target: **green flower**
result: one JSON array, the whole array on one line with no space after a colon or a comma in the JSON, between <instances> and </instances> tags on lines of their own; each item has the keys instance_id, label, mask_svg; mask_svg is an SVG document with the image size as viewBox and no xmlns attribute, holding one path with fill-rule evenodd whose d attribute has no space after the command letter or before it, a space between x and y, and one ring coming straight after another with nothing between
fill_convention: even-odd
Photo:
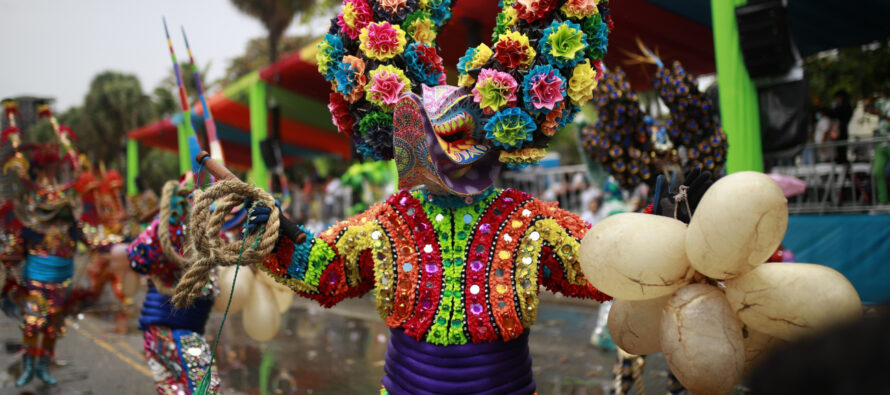
<instances>
[{"instance_id":1,"label":"green flower","mask_svg":"<svg viewBox=\"0 0 890 395\"><path fill-rule=\"evenodd\" d=\"M585 50L587 46L586 39L586 35L579 25L570 21L560 22L554 21L548 28L544 30L543 38L540 42L540 51L547 59L553 65L558 68L572 67L579 63L583 58Z\"/></svg>"},{"instance_id":2,"label":"green flower","mask_svg":"<svg viewBox=\"0 0 890 395\"><path fill-rule=\"evenodd\" d=\"M494 145L508 149L520 147L524 142L533 140L533 133L536 128L534 119L522 110L514 107L503 110L496 113L489 119L484 128L486 131L486 138L492 141Z\"/></svg>"}]
</instances>

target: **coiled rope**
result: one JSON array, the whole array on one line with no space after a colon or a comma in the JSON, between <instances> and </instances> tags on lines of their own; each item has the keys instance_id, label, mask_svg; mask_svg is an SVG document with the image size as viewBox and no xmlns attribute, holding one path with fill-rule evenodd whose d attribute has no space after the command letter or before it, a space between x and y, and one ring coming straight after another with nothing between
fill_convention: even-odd
<instances>
[{"instance_id":1,"label":"coiled rope","mask_svg":"<svg viewBox=\"0 0 890 395\"><path fill-rule=\"evenodd\" d=\"M187 255L191 263L177 285L173 301L177 307L182 308L192 304L194 300L201 296L202 287L208 281L211 269L217 266L252 265L260 263L265 256L270 254L277 244L279 225L279 213L276 209L273 197L261 189L237 180L221 180L204 191L196 190L194 194L194 202L190 216L187 231L189 245ZM262 205L271 208L268 221L261 229L259 240L241 253L241 243L237 242L225 244L219 236L227 214L234 208L246 201L252 201L254 206ZM211 211L211 206L215 202L215 208Z\"/></svg>"},{"instance_id":2,"label":"coiled rope","mask_svg":"<svg viewBox=\"0 0 890 395\"><path fill-rule=\"evenodd\" d=\"M187 268L190 264L183 250L182 254L173 246L170 234L171 221L181 221L184 225L183 230L188 230L189 207L188 198L189 190L180 187L178 181L168 181L163 185L159 211L158 237L161 249L166 259L183 269ZM151 280L159 293L168 296L174 296L175 288L166 286L158 275L150 275ZM183 233L183 247L187 246L187 235Z\"/></svg>"}]
</instances>

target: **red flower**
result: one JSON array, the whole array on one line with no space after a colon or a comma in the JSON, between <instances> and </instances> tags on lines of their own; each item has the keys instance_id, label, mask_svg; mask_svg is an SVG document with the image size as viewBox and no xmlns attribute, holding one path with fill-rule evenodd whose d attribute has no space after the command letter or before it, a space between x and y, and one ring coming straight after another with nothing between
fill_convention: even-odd
<instances>
[{"instance_id":1,"label":"red flower","mask_svg":"<svg viewBox=\"0 0 890 395\"><path fill-rule=\"evenodd\" d=\"M518 18L522 19L530 23L543 19L548 18L557 6L557 0L517 0L513 7L517 10Z\"/></svg>"},{"instance_id":2,"label":"red flower","mask_svg":"<svg viewBox=\"0 0 890 395\"><path fill-rule=\"evenodd\" d=\"M342 95L336 92L331 92L329 96L330 100L328 107L332 116L332 120L340 132L348 136L352 136L355 119L350 111L349 104L343 97Z\"/></svg>"},{"instance_id":3,"label":"red flower","mask_svg":"<svg viewBox=\"0 0 890 395\"><path fill-rule=\"evenodd\" d=\"M514 40L506 39L497 42L494 48L494 58L506 69L514 69L524 63L529 62L528 53L525 46L521 43Z\"/></svg>"}]
</instances>

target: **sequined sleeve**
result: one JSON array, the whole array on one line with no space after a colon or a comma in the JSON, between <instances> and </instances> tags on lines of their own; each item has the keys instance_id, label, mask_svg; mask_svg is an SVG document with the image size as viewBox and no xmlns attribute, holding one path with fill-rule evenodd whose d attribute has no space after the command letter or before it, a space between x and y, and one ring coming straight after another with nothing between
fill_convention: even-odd
<instances>
[{"instance_id":1,"label":"sequined sleeve","mask_svg":"<svg viewBox=\"0 0 890 395\"><path fill-rule=\"evenodd\" d=\"M315 300L325 307L330 307L347 298L362 296L375 286L375 270L383 270L383 260L392 255L391 245L379 218L392 209L385 205L378 204L361 214L335 225L318 235L314 235L306 229L302 229L307 235L306 241L298 244L283 235L279 241L276 252L265 259L260 268L278 282L286 285L302 296Z\"/></svg>"},{"instance_id":2,"label":"sequined sleeve","mask_svg":"<svg viewBox=\"0 0 890 395\"><path fill-rule=\"evenodd\" d=\"M533 223L526 231L526 241L528 246L520 247L528 250L533 248L540 258L539 275L543 286L552 292L557 292L570 297L586 298L604 301L611 299L589 283L581 270L578 257L581 240L591 226L575 214L558 208L556 203L547 203L534 199L527 207L535 216Z\"/></svg>"},{"instance_id":3,"label":"sequined sleeve","mask_svg":"<svg viewBox=\"0 0 890 395\"><path fill-rule=\"evenodd\" d=\"M156 218L128 247L127 251L131 269L142 275L152 274L152 268L154 263L158 262L164 258L157 236L157 229L159 220Z\"/></svg>"}]
</instances>

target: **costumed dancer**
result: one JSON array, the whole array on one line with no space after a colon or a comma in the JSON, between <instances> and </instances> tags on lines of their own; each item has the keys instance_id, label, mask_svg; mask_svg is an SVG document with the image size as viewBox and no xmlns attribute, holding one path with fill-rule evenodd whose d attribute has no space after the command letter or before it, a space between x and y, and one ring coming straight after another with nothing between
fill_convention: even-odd
<instances>
[{"instance_id":1,"label":"costumed dancer","mask_svg":"<svg viewBox=\"0 0 890 395\"><path fill-rule=\"evenodd\" d=\"M268 219L268 232L280 230L277 242L267 246L265 233L258 247L244 253L248 263L257 263L267 253L259 268L297 293L328 307L376 288L376 310L391 329L381 393L535 394L528 338L537 315L539 286L574 297L608 300L581 273L578 261L579 242L589 227L578 216L519 191L491 186L503 166L522 167L542 159L550 137L565 126L594 93L611 19L606 1L504 1L495 31L493 48L483 44L468 50L458 65L460 86L444 86L445 72L434 38L451 15L453 1L399 1L385 4L360 0L347 0L318 49L318 69L333 86L330 108L340 132L350 135L360 155L377 160L396 158L400 192L362 213L316 235L281 218L264 197L265 207L256 207L251 220ZM174 301L185 306L198 296L211 266L237 262L216 251L197 259L179 283ZM208 201L229 191L253 189L237 181L221 181L200 196L193 207L190 244L207 246L208 223L194 219L207 217Z\"/></svg>"},{"instance_id":2,"label":"costumed dancer","mask_svg":"<svg viewBox=\"0 0 890 395\"><path fill-rule=\"evenodd\" d=\"M203 336L205 325L218 292L215 272L204 284L199 298L189 308L177 309L169 300L188 263L184 256L185 234L190 205L188 199L190 190L174 181L169 181L162 191L160 216L155 218L145 230L130 244L128 252L131 268L138 273L147 276L149 285L139 318L139 327L144 333L144 353L155 380L155 386L159 394L191 394L202 378L210 362L210 349ZM214 366L211 381L211 390L216 393L219 389L219 379Z\"/></svg>"},{"instance_id":3,"label":"costumed dancer","mask_svg":"<svg viewBox=\"0 0 890 395\"><path fill-rule=\"evenodd\" d=\"M27 189L26 194L15 204L14 213L21 225L14 244L20 246L24 260L21 275L25 292L22 329L25 352L23 359L23 370L15 384L20 387L31 381L35 375L47 384L55 384L56 380L49 370L57 340L65 333L64 319L66 312L77 298L72 289L73 259L78 241L87 243L74 212L76 194L72 187L79 167L71 140L75 137L69 128L58 126L47 105L41 105L38 110L39 116L48 116L62 145L64 157L60 157L59 147L54 145L18 144L18 152L30 152L31 160L27 170L22 169L19 173ZM5 136L17 142L21 137L17 129Z\"/></svg>"},{"instance_id":4,"label":"costumed dancer","mask_svg":"<svg viewBox=\"0 0 890 395\"><path fill-rule=\"evenodd\" d=\"M97 221L85 229L85 233L93 239L92 245L96 248L92 256L92 262L87 272L91 281L91 288L96 297L100 296L105 285L109 283L116 298L126 305L133 303L124 293L121 269L127 270L123 267L114 267L111 256L118 251L123 252L128 244L124 226L128 220L121 194L123 179L116 170L105 170L104 165L100 164L99 181L95 181L94 194L96 212L98 217ZM88 212L85 205L84 213ZM89 174L85 170L83 174Z\"/></svg>"}]
</instances>

